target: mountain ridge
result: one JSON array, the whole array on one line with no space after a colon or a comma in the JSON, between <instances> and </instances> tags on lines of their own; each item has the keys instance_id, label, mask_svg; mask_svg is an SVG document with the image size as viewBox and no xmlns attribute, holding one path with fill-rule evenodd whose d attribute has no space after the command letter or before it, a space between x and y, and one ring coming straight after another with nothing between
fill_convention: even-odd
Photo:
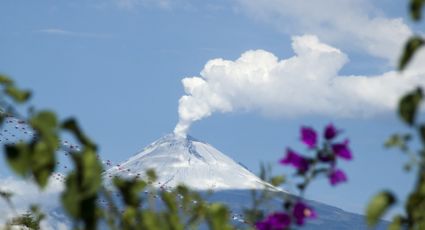
<instances>
[{"instance_id":1,"label":"mountain ridge","mask_svg":"<svg viewBox=\"0 0 425 230\"><path fill-rule=\"evenodd\" d=\"M205 142L188 135L184 137L172 133L158 139L132 156L127 160L117 165L106 171L107 175L121 176L126 177L142 177L147 169L154 169L158 178L156 185L166 187L174 187L180 184L184 184L189 187L196 190L248 189L269 189L278 191L279 189L264 181L259 178L245 167Z\"/></svg>"}]
</instances>

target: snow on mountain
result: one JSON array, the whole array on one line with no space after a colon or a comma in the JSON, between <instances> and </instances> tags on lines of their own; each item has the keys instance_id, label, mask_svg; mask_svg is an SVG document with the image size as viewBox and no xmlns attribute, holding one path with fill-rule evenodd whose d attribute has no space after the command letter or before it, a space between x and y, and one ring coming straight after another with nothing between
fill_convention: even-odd
<instances>
[{"instance_id":1,"label":"snow on mountain","mask_svg":"<svg viewBox=\"0 0 425 230\"><path fill-rule=\"evenodd\" d=\"M232 211L232 217L237 229L243 218L242 214L244 208L249 208L252 204L252 189L261 190L265 188L278 192L282 191L261 180L247 169L207 143L195 139L189 136L185 137L169 134L156 141L126 161L109 169L104 174L106 181L116 175L126 177L143 177L147 169L155 169L158 176L156 187L172 187L178 184L183 183L205 195L206 201L225 203ZM43 223L42 229L71 229L72 222L61 207L58 197L63 188L63 176L60 172L53 175L47 189L41 192L35 184L25 181L8 179L4 177L0 178L0 187L5 190L14 192L12 200L19 213L23 213L31 203L39 203L47 218ZM364 220L364 216L352 213L319 202L307 200L307 202L314 207L318 214L318 218L300 228L306 230L369 230ZM30 139L34 134L27 126L18 119L8 118L6 126L2 127L9 132L1 131L0 141L14 143L22 136ZM282 200L272 200L263 207L268 212L275 210L281 210ZM7 217L15 216L8 206L0 207L0 224L5 222ZM72 150L79 150L77 146L64 141L62 147L65 153ZM381 230L387 229L388 222L382 221L376 229ZM23 130L25 135L17 135L10 130ZM106 166L112 166L111 161L106 161ZM203 190L215 190L213 194ZM160 200L156 197L158 204L162 204ZM99 229L107 229L105 226ZM247 226L241 225L242 229Z\"/></svg>"},{"instance_id":2,"label":"snow on mountain","mask_svg":"<svg viewBox=\"0 0 425 230\"><path fill-rule=\"evenodd\" d=\"M183 183L192 189L201 190L214 190L237 189L243 190L254 189L262 189L266 188L276 190L278 189L263 181L244 167L239 164L207 143L198 140L190 136L184 137L173 134L169 134L159 139L148 146L139 153L133 156L126 161L108 170L105 175L128 177L142 177L147 169L154 169L158 177L156 184L159 187L172 187Z\"/></svg>"},{"instance_id":3,"label":"snow on mountain","mask_svg":"<svg viewBox=\"0 0 425 230\"><path fill-rule=\"evenodd\" d=\"M138 177L144 176L147 169L155 169L158 179L155 186L163 188L172 187L182 183L196 190L200 190L201 194L208 193L205 197L210 202L218 202L225 203L232 210L234 222L238 227L238 223L243 223L243 209L251 207L252 203L252 189L259 190L267 189L273 192L285 192L263 181L245 168L207 143L197 140L191 136L183 137L178 135L170 134L159 139L148 146L139 153L133 156L126 161L106 171L105 176ZM364 216L347 212L337 208L319 202L307 200L307 202L315 208L319 217L306 225L301 229L312 230L364 230L368 229ZM281 209L281 200L274 199L259 207L269 211ZM382 222L376 229L381 230L386 229L388 223ZM204 190L215 190L211 194ZM242 224L241 228L246 227Z\"/></svg>"}]
</instances>

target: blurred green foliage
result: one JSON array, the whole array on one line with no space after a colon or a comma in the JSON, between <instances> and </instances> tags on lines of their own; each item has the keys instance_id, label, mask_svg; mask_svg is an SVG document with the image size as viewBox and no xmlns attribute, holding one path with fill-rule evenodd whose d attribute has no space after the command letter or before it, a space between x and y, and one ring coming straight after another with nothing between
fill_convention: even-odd
<instances>
[{"instance_id":1,"label":"blurred green foliage","mask_svg":"<svg viewBox=\"0 0 425 230\"><path fill-rule=\"evenodd\" d=\"M29 210L25 213L14 217L6 223L5 230L20 229L22 229L41 230L41 221L45 218L44 214L40 212L39 208L36 206L31 206Z\"/></svg>"},{"instance_id":2,"label":"blurred green foliage","mask_svg":"<svg viewBox=\"0 0 425 230\"><path fill-rule=\"evenodd\" d=\"M118 193L121 200L114 199L111 191L104 186L102 174L103 168L97 156L97 146L81 129L76 120L72 118L60 121L54 112L46 110L35 111L32 107L25 116L17 114L15 107L27 103L32 92L18 88L12 79L4 75L0 75L1 98L0 111L0 127L8 116L20 116L30 125L36 134L34 139L4 146L5 157L10 167L17 175L34 180L41 188L45 188L56 166L56 153L59 147L59 138L62 132L70 132L82 146L82 151L75 151L70 154L74 167L66 176L65 187L61 197L63 208L72 220L74 229L96 230L102 222L112 229L174 230L197 229L202 225L214 230L234 229L227 206L217 203L208 203L197 193L183 186L179 186L171 191L159 191L149 185L157 179L154 171L147 171L147 181L133 179L113 178L112 189ZM411 128L412 133L392 135L384 145L389 148L398 148L409 155L411 159L406 168L415 168L417 174L415 186L406 199L404 214L395 216L389 226L390 230L408 229L417 230L425 230L425 124L417 120L420 105L423 101L423 92L419 87L401 98L398 108L399 117ZM386 212L396 203L396 197L389 191L382 191L372 198L366 209L366 221L371 226L375 226ZM9 229L13 226L22 226L36 230L40 229L40 221L45 217L36 207L32 207L29 212L16 216L6 224L5 229ZM251 208L245 210L245 216L249 224L244 227L253 228L253 223L265 217L259 206L274 197L273 193L260 193L253 191L253 203ZM399 69L404 71L417 52L425 43L424 39L418 35L414 35L407 42L399 61ZM425 0L410 0L410 16L415 21L422 19L422 11ZM266 169L262 166L262 177L276 187L286 181L282 176L266 178ZM164 204L163 208L157 208L151 196L142 196L144 190L158 194ZM409 143L414 137L418 137L422 145L418 151L410 151ZM0 196L14 209L10 198L13 194L7 191L0 191ZM107 201L107 207L101 207L98 201L101 197Z\"/></svg>"},{"instance_id":3,"label":"blurred green foliage","mask_svg":"<svg viewBox=\"0 0 425 230\"><path fill-rule=\"evenodd\" d=\"M388 209L389 207L395 203L395 198L394 196L391 192L385 191L378 194L374 197L372 199L367 208L366 212L367 222L369 225L373 226L377 224Z\"/></svg>"},{"instance_id":4,"label":"blurred green foliage","mask_svg":"<svg viewBox=\"0 0 425 230\"><path fill-rule=\"evenodd\" d=\"M172 230L197 229L202 225L214 230L235 229L231 223L230 211L225 205L217 203L208 203L197 193L183 186L179 186L171 191L164 191L152 187L157 177L153 170L146 170L146 181L138 179L113 178L111 187L105 188L102 164L98 158L97 145L84 133L75 119L71 118L61 121L54 112L46 110L36 111L33 107L24 115L16 113L16 106L27 103L31 95L29 91L19 89L10 78L0 75L0 83L4 93L1 98L4 103L0 107L0 126L5 122L4 118L18 116L34 130L34 137L30 140L4 144L4 151L6 160L13 171L18 175L24 178L33 180L41 189L45 188L55 169L57 152L60 147L60 135L65 132L69 133L74 136L81 146L81 150L74 149L69 155L73 164L73 169L65 176L65 188L61 195L62 206L72 221L73 229L80 229L89 230L98 229L101 224L107 225L109 229L118 229L131 230L135 229L152 230ZM40 230L40 222L45 216L36 208L32 208L28 213L17 215L6 224L5 229L10 229L14 226ZM10 208L16 213L11 200L12 193L5 191L0 191L0 197L10 204ZM152 196L160 197L164 208L156 207L157 203ZM99 199L107 200L106 207L100 205ZM120 200L114 199L112 193L119 193ZM143 195L145 190L150 191L148 196ZM281 179L275 178L274 183L281 182Z\"/></svg>"},{"instance_id":5,"label":"blurred green foliage","mask_svg":"<svg viewBox=\"0 0 425 230\"><path fill-rule=\"evenodd\" d=\"M406 134L393 134L384 145L388 148L398 148L410 157L410 161L404 165L407 171L415 170L416 174L416 182L412 190L407 197L404 205L405 213L394 216L388 229L391 230L400 230L404 229L415 230L420 230L425 229L425 122L418 121L418 115L421 110L420 106L424 102L422 88L417 88L406 94L400 99L398 107L398 114L401 120L410 128L411 132ZM375 226L380 219L396 201L396 197L389 191L383 191L372 198L367 207L366 214L367 221L370 226ZM424 40L421 36L413 35L407 42L404 50L400 58L399 69L404 70L417 52L424 44ZM409 7L412 20L417 21L421 21L423 8L425 0L410 0ZM411 142L415 137L419 141L420 147L415 151L410 149Z\"/></svg>"}]
</instances>

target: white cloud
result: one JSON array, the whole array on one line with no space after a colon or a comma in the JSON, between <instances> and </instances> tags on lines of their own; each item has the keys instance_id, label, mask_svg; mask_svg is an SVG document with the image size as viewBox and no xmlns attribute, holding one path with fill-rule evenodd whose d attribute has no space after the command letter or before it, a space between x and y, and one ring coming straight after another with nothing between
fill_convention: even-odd
<instances>
[{"instance_id":1,"label":"white cloud","mask_svg":"<svg viewBox=\"0 0 425 230\"><path fill-rule=\"evenodd\" d=\"M132 9L138 6L149 6L151 5L159 7L163 9L168 9L171 7L172 3L172 1L170 0L114 0L119 7L127 9Z\"/></svg>"},{"instance_id":2,"label":"white cloud","mask_svg":"<svg viewBox=\"0 0 425 230\"><path fill-rule=\"evenodd\" d=\"M75 32L67 30L65 30L57 28L48 28L46 29L42 29L37 31L37 32L54 35L69 36L78 37L97 38L106 38L111 36L106 34L93 33Z\"/></svg>"},{"instance_id":3,"label":"white cloud","mask_svg":"<svg viewBox=\"0 0 425 230\"><path fill-rule=\"evenodd\" d=\"M275 116L324 115L334 117L366 117L389 111L394 109L400 96L417 85L425 86L425 69L418 64L400 76L398 72L392 71L376 76L342 76L338 74L341 69L348 61L347 56L340 50L320 42L316 36L306 35L293 38L292 47L296 55L291 58L280 60L272 53L262 50L251 50L244 53L235 61L219 59L210 60L205 66L199 77L184 78L182 82L186 93L179 101L179 122L175 129L176 134L185 135L193 122L209 116L215 112L231 112L237 110L258 112L266 116Z\"/></svg>"},{"instance_id":4,"label":"white cloud","mask_svg":"<svg viewBox=\"0 0 425 230\"><path fill-rule=\"evenodd\" d=\"M48 29L42 29L38 31L40 32L50 34L67 35L73 35L76 33L60 29L54 28L50 28Z\"/></svg>"},{"instance_id":5,"label":"white cloud","mask_svg":"<svg viewBox=\"0 0 425 230\"><path fill-rule=\"evenodd\" d=\"M387 59L392 63L396 60L406 39L412 32L404 22L402 18L387 18L367 0L323 0L319 1L303 0L270 0L266 1L250 0L236 0L239 4L249 15L273 25L282 31L291 35L296 34L316 34L322 41L347 49L351 49L358 50L380 58Z\"/></svg>"},{"instance_id":6,"label":"white cloud","mask_svg":"<svg viewBox=\"0 0 425 230\"><path fill-rule=\"evenodd\" d=\"M52 177L49 181L48 185L44 190L40 190L33 182L11 177L0 179L0 190L4 191L8 191L13 193L11 200L15 209L14 211L8 206L4 200L0 200L1 205L0 206L0 226L2 226L8 219L16 216L16 214L22 214L28 211L30 205L35 204L39 205L43 212L48 212L56 208L60 207L60 203L59 196L63 189L63 183L57 180ZM68 229L67 224L62 223L48 215L46 219L41 222L42 229Z\"/></svg>"}]
</instances>

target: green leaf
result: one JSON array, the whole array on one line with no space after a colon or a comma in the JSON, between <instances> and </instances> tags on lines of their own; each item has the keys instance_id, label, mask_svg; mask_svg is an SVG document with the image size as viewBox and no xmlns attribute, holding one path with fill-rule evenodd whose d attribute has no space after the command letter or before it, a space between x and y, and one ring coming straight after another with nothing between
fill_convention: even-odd
<instances>
[{"instance_id":1,"label":"green leaf","mask_svg":"<svg viewBox=\"0 0 425 230\"><path fill-rule=\"evenodd\" d=\"M146 174L148 178L148 182L151 182L152 183L156 181L157 180L157 176L154 170L152 169L148 169L146 172Z\"/></svg>"},{"instance_id":2,"label":"green leaf","mask_svg":"<svg viewBox=\"0 0 425 230\"><path fill-rule=\"evenodd\" d=\"M178 214L179 212L177 200L177 194L176 194L172 192L161 192L161 198L165 205L167 209L164 213L164 216L166 221L167 229L174 230L183 230L184 228L183 224L181 222Z\"/></svg>"},{"instance_id":3,"label":"green leaf","mask_svg":"<svg viewBox=\"0 0 425 230\"><path fill-rule=\"evenodd\" d=\"M161 198L165 204L168 210L173 213L177 212L177 204L176 197L173 195L176 195L168 192L162 192L161 194Z\"/></svg>"},{"instance_id":4,"label":"green leaf","mask_svg":"<svg viewBox=\"0 0 425 230\"><path fill-rule=\"evenodd\" d=\"M81 220L84 224L86 229L96 229L98 214L97 203L98 193L101 187L101 177L102 167L93 149L88 148L84 148L80 154L72 153L71 155L76 169L68 175L66 179L66 188L62 194L62 203L68 213L72 217L77 221Z\"/></svg>"},{"instance_id":5,"label":"green leaf","mask_svg":"<svg viewBox=\"0 0 425 230\"><path fill-rule=\"evenodd\" d=\"M394 217L391 223L388 227L388 230L402 230L403 222L403 217L399 215L398 215Z\"/></svg>"},{"instance_id":6,"label":"green leaf","mask_svg":"<svg viewBox=\"0 0 425 230\"><path fill-rule=\"evenodd\" d=\"M412 136L409 134L392 134L387 140L384 145L387 148L398 148L404 152L407 152L409 148L408 146L408 142L412 140Z\"/></svg>"},{"instance_id":7,"label":"green leaf","mask_svg":"<svg viewBox=\"0 0 425 230\"><path fill-rule=\"evenodd\" d=\"M282 185L285 181L285 177L283 176L274 176L276 177L272 177L270 181L270 183L274 186L278 186Z\"/></svg>"},{"instance_id":8,"label":"green leaf","mask_svg":"<svg viewBox=\"0 0 425 230\"><path fill-rule=\"evenodd\" d=\"M410 14L412 19L416 21L419 21L421 19L422 13L423 4L425 3L425 0L410 0Z\"/></svg>"},{"instance_id":9,"label":"green leaf","mask_svg":"<svg viewBox=\"0 0 425 230\"><path fill-rule=\"evenodd\" d=\"M404 70L415 54L418 50L420 48L424 45L424 41L421 37L415 36L413 37L411 37L405 45L403 53L399 61L399 70Z\"/></svg>"},{"instance_id":10,"label":"green leaf","mask_svg":"<svg viewBox=\"0 0 425 230\"><path fill-rule=\"evenodd\" d=\"M141 215L142 220L141 222L142 226L140 226L140 229L147 230L161 230L161 224L163 224L162 222L158 220L158 216L157 213L150 211L143 211Z\"/></svg>"},{"instance_id":11,"label":"green leaf","mask_svg":"<svg viewBox=\"0 0 425 230\"><path fill-rule=\"evenodd\" d=\"M192 203L194 200L199 201L196 203L201 203L200 201L200 197L196 196L199 194L192 194L187 187L182 185L178 185L178 186L175 190L176 193L180 195L181 195L181 202L183 209L187 209L188 207L192 205Z\"/></svg>"},{"instance_id":12,"label":"green leaf","mask_svg":"<svg viewBox=\"0 0 425 230\"><path fill-rule=\"evenodd\" d=\"M392 134L385 143L384 145L388 148L401 146L405 143L404 142L400 135L398 134L393 134L393 136Z\"/></svg>"},{"instance_id":13,"label":"green leaf","mask_svg":"<svg viewBox=\"0 0 425 230\"><path fill-rule=\"evenodd\" d=\"M210 229L213 230L223 230L232 229L232 228L229 224L229 213L227 209L224 205L216 203L212 203L208 208L208 212L207 221Z\"/></svg>"},{"instance_id":14,"label":"green leaf","mask_svg":"<svg viewBox=\"0 0 425 230\"><path fill-rule=\"evenodd\" d=\"M398 110L399 115L403 121L412 126L415 124L416 115L417 115L418 108L423 97L423 94L421 88L417 88L417 89L413 91L402 97L399 103Z\"/></svg>"},{"instance_id":15,"label":"green leaf","mask_svg":"<svg viewBox=\"0 0 425 230\"><path fill-rule=\"evenodd\" d=\"M31 96L31 92L26 90L21 90L12 85L8 85L5 90L5 93L11 97L15 102L20 103L26 102Z\"/></svg>"},{"instance_id":16,"label":"green leaf","mask_svg":"<svg viewBox=\"0 0 425 230\"><path fill-rule=\"evenodd\" d=\"M126 180L128 179L123 179L116 177L114 177L113 182L114 186L119 190L124 200L124 203L128 206L135 207L133 208L138 208L141 202L141 198L140 195L141 191L145 188L147 184L143 181L141 181L136 179Z\"/></svg>"},{"instance_id":17,"label":"green leaf","mask_svg":"<svg viewBox=\"0 0 425 230\"><path fill-rule=\"evenodd\" d=\"M49 177L54 171L56 164L55 155L59 141L55 129L56 119L53 113L46 112L41 112L32 117L30 121L34 129L38 131L39 137L28 144L26 143L19 143L15 145L10 145L6 146L6 157L9 164L15 172L22 176L27 176L32 173L36 182L42 189L47 185Z\"/></svg>"},{"instance_id":18,"label":"green leaf","mask_svg":"<svg viewBox=\"0 0 425 230\"><path fill-rule=\"evenodd\" d=\"M29 173L31 168L31 163L30 150L28 145L24 143L19 143L15 145L6 145L5 148L6 159L10 167L18 174L22 176L28 176Z\"/></svg>"},{"instance_id":19,"label":"green leaf","mask_svg":"<svg viewBox=\"0 0 425 230\"><path fill-rule=\"evenodd\" d=\"M33 127L36 128L44 130L44 129L49 130L54 129L57 127L58 123L55 113L52 112L47 110L43 110L45 111L41 111L36 114L31 118L30 122Z\"/></svg>"},{"instance_id":20,"label":"green leaf","mask_svg":"<svg viewBox=\"0 0 425 230\"><path fill-rule=\"evenodd\" d=\"M62 128L71 132L72 132L81 143L82 144L86 146L95 150L97 149L96 145L83 133L76 120L72 118L69 118L71 119L67 119L62 125Z\"/></svg>"},{"instance_id":21,"label":"green leaf","mask_svg":"<svg viewBox=\"0 0 425 230\"><path fill-rule=\"evenodd\" d=\"M53 112L49 111L40 111L32 116L29 121L32 128L35 129L39 137L31 143L30 153L31 161L31 171L34 176L35 181L43 188L47 185L49 177L53 172L55 168L56 164L56 152L59 145L59 138L57 133L58 123L56 116Z\"/></svg>"},{"instance_id":22,"label":"green leaf","mask_svg":"<svg viewBox=\"0 0 425 230\"><path fill-rule=\"evenodd\" d=\"M41 229L40 224L41 220L44 218L44 214L42 214L38 209L32 209L34 210L30 210L23 214L14 217L9 221L9 225L12 226L22 226L18 228L20 229L24 229L39 230ZM5 228L8 229L10 228Z\"/></svg>"},{"instance_id":23,"label":"green leaf","mask_svg":"<svg viewBox=\"0 0 425 230\"><path fill-rule=\"evenodd\" d=\"M65 182L66 188L63 192L61 196L62 204L64 208L71 217L75 219L79 218L81 215L81 211L80 207L82 199L79 192L78 178L76 172L72 172L67 175Z\"/></svg>"},{"instance_id":24,"label":"green leaf","mask_svg":"<svg viewBox=\"0 0 425 230\"><path fill-rule=\"evenodd\" d=\"M405 205L406 212L408 216L408 220L409 224L413 223L417 226L421 226L425 227L425 214L424 210L425 204L425 174L421 173L420 177L418 178L418 182L415 186L415 190L409 194L406 202ZM414 229L425 229L420 227L419 227L417 228L411 228Z\"/></svg>"},{"instance_id":25,"label":"green leaf","mask_svg":"<svg viewBox=\"0 0 425 230\"><path fill-rule=\"evenodd\" d=\"M82 194L86 196L91 196L94 194L96 194L101 186L102 180L101 176L102 170L102 166L97 157L96 153L91 149L83 149L83 153L79 156L81 156L79 164L80 164L80 170L82 181Z\"/></svg>"},{"instance_id":26,"label":"green leaf","mask_svg":"<svg viewBox=\"0 0 425 230\"><path fill-rule=\"evenodd\" d=\"M35 114L29 121L30 124L32 128L33 128L37 131L41 138L45 139L46 143L49 147L50 149L55 150L59 147L59 144L57 135L58 121L55 114L53 112L45 110L46 111L41 111Z\"/></svg>"},{"instance_id":27,"label":"green leaf","mask_svg":"<svg viewBox=\"0 0 425 230\"><path fill-rule=\"evenodd\" d=\"M13 80L12 80L8 77L4 75L1 75L0 73L0 84L5 85L9 85L13 84Z\"/></svg>"},{"instance_id":28,"label":"green leaf","mask_svg":"<svg viewBox=\"0 0 425 230\"><path fill-rule=\"evenodd\" d=\"M47 185L49 177L54 171L56 164L55 149L53 149L46 143L44 139L39 140L41 141L36 142L32 154L31 159L31 166L35 181L43 188Z\"/></svg>"},{"instance_id":29,"label":"green leaf","mask_svg":"<svg viewBox=\"0 0 425 230\"><path fill-rule=\"evenodd\" d=\"M138 224L136 221L138 212L137 211L137 207L129 207L125 209L122 215L123 227L123 229L135 229Z\"/></svg>"},{"instance_id":30,"label":"green leaf","mask_svg":"<svg viewBox=\"0 0 425 230\"><path fill-rule=\"evenodd\" d=\"M380 220L390 206L394 204L396 200L393 194L387 191L385 191L378 194L374 197L372 199L369 203L367 207L366 214L367 224L372 227L376 225Z\"/></svg>"}]
</instances>

